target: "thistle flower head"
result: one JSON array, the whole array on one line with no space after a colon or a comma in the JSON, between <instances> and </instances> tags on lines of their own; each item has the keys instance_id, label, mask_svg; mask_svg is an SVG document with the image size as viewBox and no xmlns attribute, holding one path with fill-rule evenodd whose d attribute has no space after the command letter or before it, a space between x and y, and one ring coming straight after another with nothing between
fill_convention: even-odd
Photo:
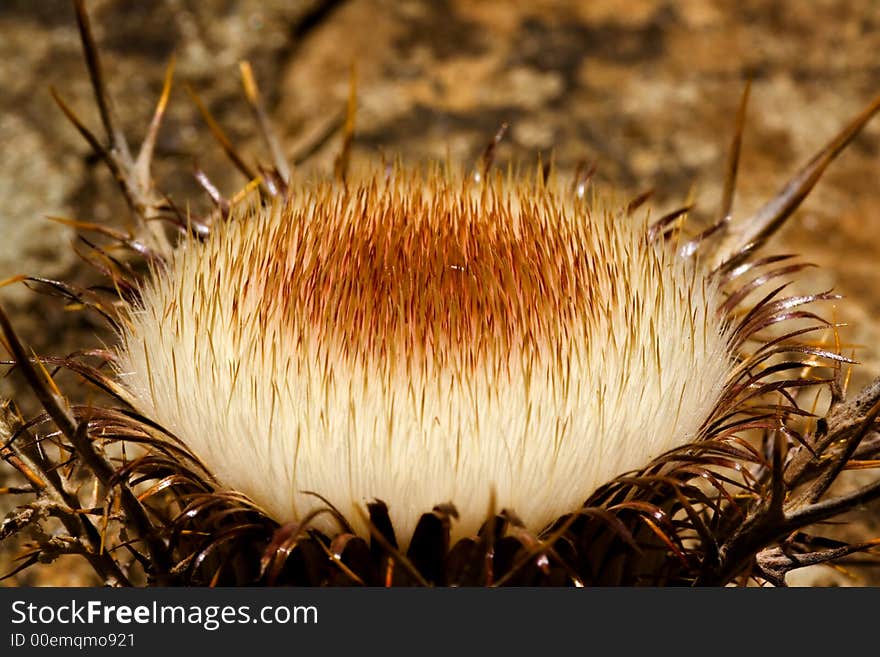
<instances>
[{"instance_id":1,"label":"thistle flower head","mask_svg":"<svg viewBox=\"0 0 880 657\"><path fill-rule=\"evenodd\" d=\"M699 435L733 369L730 329L719 310L723 296L698 260L679 258L668 245L649 241L646 221L536 182L500 177L478 184L439 173L396 170L389 178L369 175L345 185L315 182L268 206L241 206L204 241L186 240L148 282L122 330L119 375L141 411L180 438L226 486L245 493L278 522L301 520L327 500L364 533L367 529L356 509L378 497L386 503L399 536L406 542L420 515L438 504L453 503L461 513L452 535L475 534L492 504L511 509L534 531L581 505L598 486Z\"/></svg>"}]
</instances>

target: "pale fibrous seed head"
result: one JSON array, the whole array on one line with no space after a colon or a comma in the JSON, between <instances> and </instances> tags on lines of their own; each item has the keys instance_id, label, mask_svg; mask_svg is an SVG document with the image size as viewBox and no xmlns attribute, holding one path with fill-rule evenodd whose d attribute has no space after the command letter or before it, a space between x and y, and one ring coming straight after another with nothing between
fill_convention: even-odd
<instances>
[{"instance_id":1,"label":"pale fibrous seed head","mask_svg":"<svg viewBox=\"0 0 880 657\"><path fill-rule=\"evenodd\" d=\"M730 328L718 310L723 296L699 260L679 258L672 246L648 240L647 220L536 182L500 177L478 184L442 173L395 170L391 176L366 175L346 183L308 183L268 206L242 204L204 241L184 240L145 286L141 301L129 309L121 340L118 376L132 395L135 407L181 439L223 485L246 494L278 522L298 521L325 504L311 493L319 493L365 535L367 526L356 509L377 498L387 503L398 537L405 544L421 514L450 501L460 512L452 537L475 534L493 504L513 510L532 531L579 507L599 485L699 436L734 367ZM333 522L325 515L316 525L331 530Z\"/></svg>"}]
</instances>

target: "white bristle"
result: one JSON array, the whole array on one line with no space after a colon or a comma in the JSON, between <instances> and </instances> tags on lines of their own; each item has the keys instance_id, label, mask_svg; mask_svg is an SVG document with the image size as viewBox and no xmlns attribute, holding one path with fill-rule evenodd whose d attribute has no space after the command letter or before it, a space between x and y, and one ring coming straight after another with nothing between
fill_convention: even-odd
<instances>
[{"instance_id":1,"label":"white bristle","mask_svg":"<svg viewBox=\"0 0 880 657\"><path fill-rule=\"evenodd\" d=\"M119 375L136 400L138 409L179 437L227 487L246 493L278 522L296 521L324 503L305 491L317 492L338 508L361 534L367 530L355 508L377 498L386 502L399 540L405 545L420 515L440 503L452 502L460 513L452 538L474 533L486 518L494 490L497 508L512 508L530 529L538 530L561 514L576 510L599 485L695 437L717 402L733 366L729 329L717 312L722 296L697 262L677 258L671 245L649 244L645 219L615 215L568 194L525 183L470 183L397 171L390 182L371 178L342 187L311 185L271 208L241 208L203 243L186 240L144 289L142 304L130 310L122 339ZM334 522L324 515L316 525L331 531Z\"/></svg>"}]
</instances>

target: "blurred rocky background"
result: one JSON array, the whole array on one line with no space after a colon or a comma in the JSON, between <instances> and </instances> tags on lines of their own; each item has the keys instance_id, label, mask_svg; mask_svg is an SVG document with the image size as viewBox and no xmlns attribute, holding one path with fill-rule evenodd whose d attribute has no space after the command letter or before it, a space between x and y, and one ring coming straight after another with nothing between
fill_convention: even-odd
<instances>
[{"instance_id":1,"label":"blurred rocky background","mask_svg":"<svg viewBox=\"0 0 880 657\"><path fill-rule=\"evenodd\" d=\"M357 67L359 87L355 163L398 157L408 162L442 159L472 167L501 123L511 124L497 159L529 164L552 155L561 173L570 176L580 159L597 163L596 181L623 200L652 188L656 216L694 197L696 221L712 218L721 193L724 160L744 80L753 79L735 214L752 212L880 90L880 5L874 0L592 0L588 2L485 0L358 0L330 2L313 0L89 0L87 4L120 121L131 143L139 144L161 88L164 69L173 53L178 67L169 113L160 136L155 169L158 186L179 202L205 203L190 175L197 164L230 196L245 182L225 161L183 88L195 89L244 153L267 160L241 92L238 61L250 60L288 153L308 157L300 167L306 176L328 174L340 141L332 131L344 106L352 63ZM22 273L77 280L84 276L71 229L45 219L49 215L101 222L127 213L109 176L52 101L48 89L54 86L91 128L100 129L69 0L0 0L0 280ZM803 285L814 292L832 287L847 297L832 311L849 325L841 334L862 362L850 384L857 388L880 373L880 122L878 118L837 161L772 249L801 254L821 266ZM95 342L95 326L85 315L66 312L56 303L17 284L0 289L0 299L24 339L40 353L60 354ZM52 567L34 568L11 583L34 585L92 583L78 562L62 561ZM820 568L791 579L798 584L858 584L877 580L870 574ZM854 521L853 535L878 535L880 525L866 512ZM0 382L1 396L16 395L17 379ZM15 545L0 550L0 570L7 570Z\"/></svg>"}]
</instances>

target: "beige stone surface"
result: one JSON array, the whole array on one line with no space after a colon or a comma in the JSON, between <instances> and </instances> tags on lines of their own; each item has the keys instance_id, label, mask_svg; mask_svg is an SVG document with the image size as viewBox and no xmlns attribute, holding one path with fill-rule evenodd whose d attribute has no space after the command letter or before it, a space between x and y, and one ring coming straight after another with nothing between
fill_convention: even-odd
<instances>
[{"instance_id":1,"label":"beige stone surface","mask_svg":"<svg viewBox=\"0 0 880 657\"><path fill-rule=\"evenodd\" d=\"M239 91L237 61L250 58L288 152L336 118L345 102L351 65L356 64L359 87L355 164L398 156L408 163L440 158L471 166L502 121L511 125L497 158L527 163L553 155L562 174L570 173L580 159L598 162L597 182L625 198L652 187L657 215L693 196L697 203L694 221L712 219L721 191L723 163L744 79L754 79L735 212L739 215L753 211L880 90L880 6L873 0L706 0L478 1L352 0L348 2L227 2L94 0L88 3L123 128L133 142L139 141L161 86L164 65L173 51L178 57L178 82L158 149L157 178L161 187L176 199L198 198L190 175L196 160L229 195L243 182L225 163L183 91L183 83L196 88L246 154L266 159ZM69 231L42 218L53 213L88 220L108 220L126 211L109 179L51 101L47 88L54 84L91 126L98 128L71 7L65 0L6 0L0 10L0 279L23 272L68 277L82 276ZM875 120L830 170L792 223L767 249L799 253L820 266L802 289L833 288L846 296L833 312L851 325L841 333L862 362L851 383L857 387L880 373L880 195L880 120ZM95 327L87 320L62 314L52 302L16 286L0 290L0 301L14 312L17 327L40 351L60 351L87 340ZM329 173L339 142L331 138L302 167L304 175ZM16 383L13 378L0 391L9 395Z\"/></svg>"}]
</instances>

